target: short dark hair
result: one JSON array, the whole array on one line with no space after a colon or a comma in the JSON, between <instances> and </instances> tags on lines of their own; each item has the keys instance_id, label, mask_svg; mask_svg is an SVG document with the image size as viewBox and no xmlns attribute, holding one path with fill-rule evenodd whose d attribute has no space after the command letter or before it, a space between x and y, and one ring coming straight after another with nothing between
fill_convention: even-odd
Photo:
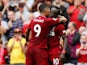
<instances>
[{"instance_id":1,"label":"short dark hair","mask_svg":"<svg viewBox=\"0 0 87 65\"><path fill-rule=\"evenodd\" d=\"M41 5L39 7L39 11L42 12L43 12L45 8L49 8L49 6L43 3L41 3Z\"/></svg>"},{"instance_id":2,"label":"short dark hair","mask_svg":"<svg viewBox=\"0 0 87 65\"><path fill-rule=\"evenodd\" d=\"M75 22L72 22L73 27L76 28L77 28L77 26Z\"/></svg>"},{"instance_id":3,"label":"short dark hair","mask_svg":"<svg viewBox=\"0 0 87 65\"><path fill-rule=\"evenodd\" d=\"M19 7L23 7L22 8L24 7L24 3L20 2L22 3L19 3Z\"/></svg>"},{"instance_id":4,"label":"short dark hair","mask_svg":"<svg viewBox=\"0 0 87 65\"><path fill-rule=\"evenodd\" d=\"M49 17L57 18L58 16L59 14L60 16L60 8L59 8L56 6L52 6L51 9L51 13L50 11Z\"/></svg>"}]
</instances>

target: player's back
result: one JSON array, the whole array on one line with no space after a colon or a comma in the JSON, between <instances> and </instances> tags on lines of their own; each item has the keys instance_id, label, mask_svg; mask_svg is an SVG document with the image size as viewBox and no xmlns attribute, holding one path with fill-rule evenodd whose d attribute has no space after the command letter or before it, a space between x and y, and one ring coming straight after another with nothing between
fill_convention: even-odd
<instances>
[{"instance_id":1,"label":"player's back","mask_svg":"<svg viewBox=\"0 0 87 65\"><path fill-rule=\"evenodd\" d=\"M40 48L47 48L47 41L48 43L47 37L51 29L50 23L48 26L48 23L46 21L46 17L42 16L40 16L36 18L31 21L30 26L32 34L32 37L29 43L30 43L29 46L36 46Z\"/></svg>"}]
</instances>

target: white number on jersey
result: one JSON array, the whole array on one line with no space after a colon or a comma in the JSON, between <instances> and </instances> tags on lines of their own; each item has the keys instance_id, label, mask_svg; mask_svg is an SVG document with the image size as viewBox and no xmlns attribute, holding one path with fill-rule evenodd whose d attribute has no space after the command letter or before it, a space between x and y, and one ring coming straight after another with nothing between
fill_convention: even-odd
<instances>
[{"instance_id":1,"label":"white number on jersey","mask_svg":"<svg viewBox=\"0 0 87 65\"><path fill-rule=\"evenodd\" d=\"M41 31L41 26L38 24L37 23L34 27L34 32L36 32L35 38L36 37L38 37L40 35Z\"/></svg>"},{"instance_id":2,"label":"white number on jersey","mask_svg":"<svg viewBox=\"0 0 87 65\"><path fill-rule=\"evenodd\" d=\"M59 63L59 59L57 58L53 58L53 65L58 65Z\"/></svg>"},{"instance_id":3,"label":"white number on jersey","mask_svg":"<svg viewBox=\"0 0 87 65\"><path fill-rule=\"evenodd\" d=\"M55 32L54 31L55 27L53 27L49 34L51 36L55 36Z\"/></svg>"}]
</instances>

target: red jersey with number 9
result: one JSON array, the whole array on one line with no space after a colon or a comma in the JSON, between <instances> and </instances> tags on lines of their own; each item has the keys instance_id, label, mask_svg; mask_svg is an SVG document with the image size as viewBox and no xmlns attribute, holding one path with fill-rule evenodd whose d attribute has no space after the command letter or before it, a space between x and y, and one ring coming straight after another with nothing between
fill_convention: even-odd
<instances>
[{"instance_id":1,"label":"red jersey with number 9","mask_svg":"<svg viewBox=\"0 0 87 65\"><path fill-rule=\"evenodd\" d=\"M35 46L39 48L48 48L47 43L48 45L48 38L47 37L51 29L54 25L58 24L59 20L59 18L56 19L52 18L47 18L43 16L39 16L39 17L33 19L30 24L29 27L30 31L31 29L32 35L31 40L29 42L29 47Z\"/></svg>"}]
</instances>

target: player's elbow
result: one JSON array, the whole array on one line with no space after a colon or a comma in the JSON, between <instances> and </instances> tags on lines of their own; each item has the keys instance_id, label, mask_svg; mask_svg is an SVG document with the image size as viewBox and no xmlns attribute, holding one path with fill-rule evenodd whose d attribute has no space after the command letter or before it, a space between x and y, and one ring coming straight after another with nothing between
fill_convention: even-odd
<instances>
[{"instance_id":1,"label":"player's elbow","mask_svg":"<svg viewBox=\"0 0 87 65\"><path fill-rule=\"evenodd\" d=\"M60 22L66 22L67 21L67 17L66 19L63 15L60 19Z\"/></svg>"}]
</instances>

